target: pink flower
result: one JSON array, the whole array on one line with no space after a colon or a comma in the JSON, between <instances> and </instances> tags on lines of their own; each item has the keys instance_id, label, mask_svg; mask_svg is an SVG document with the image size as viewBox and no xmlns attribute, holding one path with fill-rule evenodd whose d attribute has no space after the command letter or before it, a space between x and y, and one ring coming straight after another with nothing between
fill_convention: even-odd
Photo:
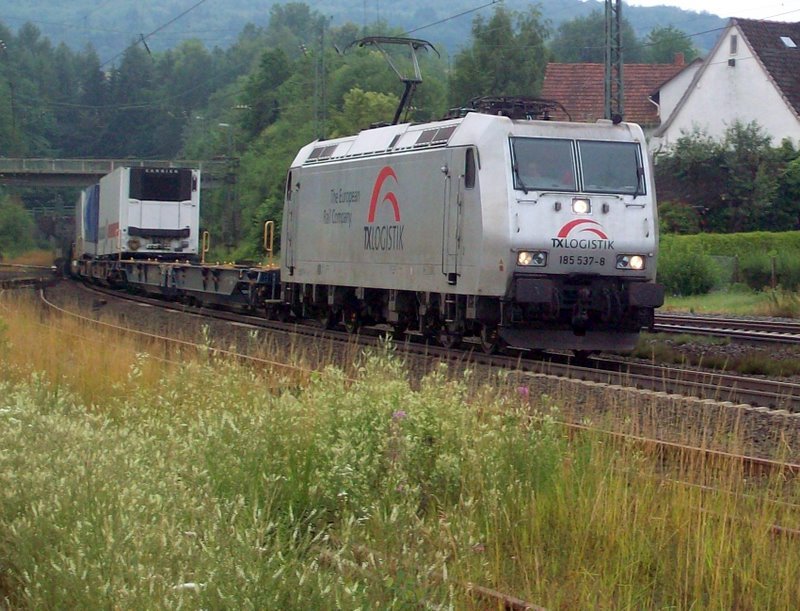
<instances>
[{"instance_id":1,"label":"pink flower","mask_svg":"<svg viewBox=\"0 0 800 611\"><path fill-rule=\"evenodd\" d=\"M403 420L407 417L407 413L403 410L396 410L392 415L392 419L395 421Z\"/></svg>"},{"instance_id":2,"label":"pink flower","mask_svg":"<svg viewBox=\"0 0 800 611\"><path fill-rule=\"evenodd\" d=\"M528 399L530 394L530 391L528 387L524 386L520 386L516 388L518 395L523 399Z\"/></svg>"}]
</instances>

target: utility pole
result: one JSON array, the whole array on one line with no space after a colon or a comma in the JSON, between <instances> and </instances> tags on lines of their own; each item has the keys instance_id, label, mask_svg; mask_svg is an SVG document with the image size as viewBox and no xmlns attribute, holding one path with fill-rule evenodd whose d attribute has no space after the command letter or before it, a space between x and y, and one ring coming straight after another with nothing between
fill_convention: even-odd
<instances>
[{"instance_id":1,"label":"utility pole","mask_svg":"<svg viewBox=\"0 0 800 611\"><path fill-rule=\"evenodd\" d=\"M327 108L326 91L326 77L325 54L325 34L327 23L327 18L323 17L321 26L319 59L320 63L320 79L321 99L320 103L321 109L321 130L320 139L326 139L326 112Z\"/></svg>"},{"instance_id":2,"label":"utility pole","mask_svg":"<svg viewBox=\"0 0 800 611\"><path fill-rule=\"evenodd\" d=\"M605 0L605 12L604 93L605 111L604 115L606 119L621 120L624 116L623 58L622 47L622 19L621 14L622 4L621 0Z\"/></svg>"},{"instance_id":3,"label":"utility pole","mask_svg":"<svg viewBox=\"0 0 800 611\"><path fill-rule=\"evenodd\" d=\"M4 40L0 39L0 57L4 57L6 68L2 71L5 76L9 91L10 116L11 122L11 135L13 142L9 146L5 154L11 154L12 147L16 149L19 144L19 139L17 129L15 100L14 83L13 79L8 73L9 70L7 57L8 49Z\"/></svg>"},{"instance_id":4,"label":"utility pole","mask_svg":"<svg viewBox=\"0 0 800 611\"><path fill-rule=\"evenodd\" d=\"M325 53L325 40L327 25L331 18L323 17L320 24L319 49L314 62L315 70L314 93L314 133L316 138L323 140L327 137L327 87Z\"/></svg>"},{"instance_id":5,"label":"utility pole","mask_svg":"<svg viewBox=\"0 0 800 611\"><path fill-rule=\"evenodd\" d=\"M225 177L225 209L222 216L222 240L226 247L232 248L236 245L239 236L240 214L237 190L238 158L235 153L233 125L228 123L218 123L218 127L227 131L227 169Z\"/></svg>"}]
</instances>

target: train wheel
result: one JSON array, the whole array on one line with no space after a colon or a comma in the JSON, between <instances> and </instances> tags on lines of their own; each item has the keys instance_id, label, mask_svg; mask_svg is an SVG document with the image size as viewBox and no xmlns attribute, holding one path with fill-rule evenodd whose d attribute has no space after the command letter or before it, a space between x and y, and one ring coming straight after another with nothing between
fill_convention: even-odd
<instances>
[{"instance_id":1,"label":"train wheel","mask_svg":"<svg viewBox=\"0 0 800 611\"><path fill-rule=\"evenodd\" d=\"M338 323L341 313L330 308L325 308L319 312L317 319L321 327L326 330L333 329Z\"/></svg>"},{"instance_id":2,"label":"train wheel","mask_svg":"<svg viewBox=\"0 0 800 611\"><path fill-rule=\"evenodd\" d=\"M481 327L480 334L480 344L484 353L489 354L495 354L500 351L503 346L503 342L499 336L496 326L492 327L485 325Z\"/></svg>"},{"instance_id":3,"label":"train wheel","mask_svg":"<svg viewBox=\"0 0 800 611\"><path fill-rule=\"evenodd\" d=\"M444 325L439 331L438 336L439 343L448 350L457 348L461 343L463 336L461 332L451 329L448 325Z\"/></svg>"},{"instance_id":4,"label":"train wheel","mask_svg":"<svg viewBox=\"0 0 800 611\"><path fill-rule=\"evenodd\" d=\"M399 322L392 326L390 333L392 340L397 341L403 341L408 327L407 323L403 322Z\"/></svg>"},{"instance_id":5,"label":"train wheel","mask_svg":"<svg viewBox=\"0 0 800 611\"><path fill-rule=\"evenodd\" d=\"M277 320L277 306L268 304L264 306L264 310L265 318L269 320Z\"/></svg>"},{"instance_id":6,"label":"train wheel","mask_svg":"<svg viewBox=\"0 0 800 611\"><path fill-rule=\"evenodd\" d=\"M360 317L358 311L352 308L346 307L343 311L343 323L345 328L348 333L353 334L357 333L361 325Z\"/></svg>"},{"instance_id":7,"label":"train wheel","mask_svg":"<svg viewBox=\"0 0 800 611\"><path fill-rule=\"evenodd\" d=\"M589 357L597 353L597 351L587 350L573 350L574 360L578 363L587 364Z\"/></svg>"}]
</instances>

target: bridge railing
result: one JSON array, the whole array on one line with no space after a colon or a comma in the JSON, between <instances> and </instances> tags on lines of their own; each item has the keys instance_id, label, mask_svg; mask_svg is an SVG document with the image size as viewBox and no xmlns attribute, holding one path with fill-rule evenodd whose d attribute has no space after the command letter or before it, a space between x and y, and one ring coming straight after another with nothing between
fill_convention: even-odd
<instances>
[{"instance_id":1,"label":"bridge railing","mask_svg":"<svg viewBox=\"0 0 800 611\"><path fill-rule=\"evenodd\" d=\"M42 174L50 173L57 174L83 174L104 175L119 167L162 167L166 168L179 167L199 168L203 172L218 174L226 172L230 166L229 160L198 161L186 160L169 161L165 160L152 160L130 159L113 160L107 159L67 159L25 158L6 158L0 157L0 173L17 174L37 173Z\"/></svg>"}]
</instances>

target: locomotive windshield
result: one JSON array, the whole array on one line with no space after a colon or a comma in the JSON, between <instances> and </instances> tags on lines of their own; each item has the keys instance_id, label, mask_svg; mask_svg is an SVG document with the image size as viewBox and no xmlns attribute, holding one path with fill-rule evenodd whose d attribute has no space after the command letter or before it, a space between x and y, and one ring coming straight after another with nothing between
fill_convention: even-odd
<instances>
[{"instance_id":1,"label":"locomotive windshield","mask_svg":"<svg viewBox=\"0 0 800 611\"><path fill-rule=\"evenodd\" d=\"M511 138L514 188L526 192L530 190L553 190L569 192L614 193L640 195L645 193L644 176L639 143L629 142L598 141L537 138Z\"/></svg>"},{"instance_id":2,"label":"locomotive windshield","mask_svg":"<svg viewBox=\"0 0 800 611\"><path fill-rule=\"evenodd\" d=\"M525 138L517 138L512 140L515 188L525 191L532 190L545 190L576 191L575 165L572 141L559 139Z\"/></svg>"},{"instance_id":3,"label":"locomotive windshield","mask_svg":"<svg viewBox=\"0 0 800 611\"><path fill-rule=\"evenodd\" d=\"M638 144L629 142L587 141L578 141L578 150L581 161L584 190L588 192L606 193L641 194L645 193L643 168Z\"/></svg>"}]
</instances>

